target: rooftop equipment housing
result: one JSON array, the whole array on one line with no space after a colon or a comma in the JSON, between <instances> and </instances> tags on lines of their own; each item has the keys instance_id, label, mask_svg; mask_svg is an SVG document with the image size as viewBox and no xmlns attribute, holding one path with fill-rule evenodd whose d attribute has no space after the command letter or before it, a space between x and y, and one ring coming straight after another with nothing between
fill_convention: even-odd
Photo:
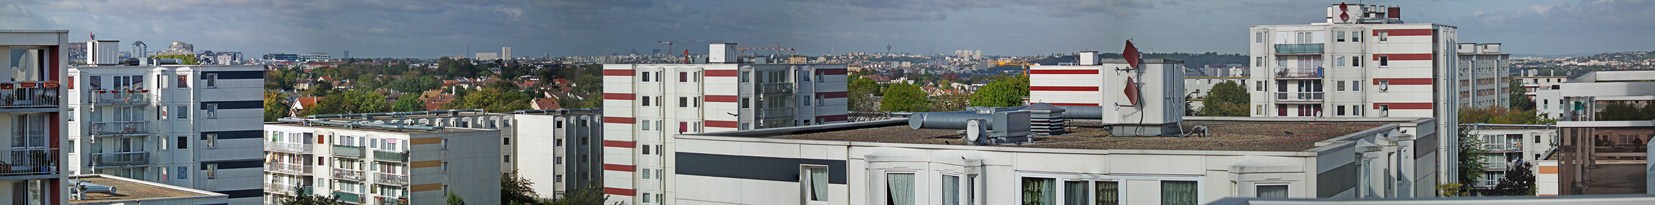
<instances>
[{"instance_id":1,"label":"rooftop equipment housing","mask_svg":"<svg viewBox=\"0 0 1655 205\"><path fill-rule=\"evenodd\" d=\"M1169 59L1143 59L1135 69L1124 59L1100 59L1096 65L1035 65L1030 67L1030 103L1050 103L1066 110L1063 115L1068 119L1099 119L1111 132L1112 136L1173 136L1181 134L1178 124L1185 114L1184 99L1184 67L1182 61Z\"/></svg>"}]
</instances>

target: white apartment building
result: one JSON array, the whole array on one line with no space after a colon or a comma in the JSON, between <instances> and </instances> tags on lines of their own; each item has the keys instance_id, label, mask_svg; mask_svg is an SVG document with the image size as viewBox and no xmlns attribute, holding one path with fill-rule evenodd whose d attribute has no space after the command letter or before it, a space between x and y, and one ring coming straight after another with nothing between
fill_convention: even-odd
<instances>
[{"instance_id":1,"label":"white apartment building","mask_svg":"<svg viewBox=\"0 0 1655 205\"><path fill-rule=\"evenodd\" d=\"M228 194L232 204L256 204L262 202L259 181L261 174L262 145L261 137L263 78L264 67L260 66L82 66L69 69L66 100L70 114L68 134L70 143L68 171L77 174L105 174Z\"/></svg>"},{"instance_id":2,"label":"white apartment building","mask_svg":"<svg viewBox=\"0 0 1655 205\"><path fill-rule=\"evenodd\" d=\"M1326 7L1326 22L1294 25L1256 25L1250 27L1249 50L1251 58L1251 117L1395 117L1440 119L1438 129L1445 133L1458 133L1459 87L1454 76L1457 72L1457 28L1449 25L1422 23L1402 23L1400 7L1341 3ZM1444 138L1439 146L1439 181L1450 182L1457 178L1456 138Z\"/></svg>"},{"instance_id":3,"label":"white apartment building","mask_svg":"<svg viewBox=\"0 0 1655 205\"><path fill-rule=\"evenodd\" d=\"M846 67L842 65L808 64L751 64L738 61L736 43L716 43L709 46L709 56L706 64L604 64L603 69L603 139L602 160L604 192L612 203L633 204L653 204L673 198L676 184L672 179L675 162L672 153L674 140L679 134L720 131L727 131L848 122L846 95Z\"/></svg>"},{"instance_id":4,"label":"white apartment building","mask_svg":"<svg viewBox=\"0 0 1655 205\"><path fill-rule=\"evenodd\" d=\"M1532 166L1539 167L1538 160L1545 159L1541 156L1556 148L1558 132L1556 125L1497 124L1466 124L1461 127L1467 130L1468 134L1475 136L1482 142L1481 147L1485 152L1484 165L1484 174L1478 183L1474 185L1478 188L1486 189L1495 187L1501 179L1505 177L1512 168L1520 163L1526 163Z\"/></svg>"},{"instance_id":5,"label":"white apartment building","mask_svg":"<svg viewBox=\"0 0 1655 205\"><path fill-rule=\"evenodd\" d=\"M266 147L265 171L262 181L267 205L298 193L331 196L352 204L443 204L450 193L458 196L470 204L500 204L499 130L363 123L315 119L301 119L289 118L280 123L264 124Z\"/></svg>"},{"instance_id":6,"label":"white apartment building","mask_svg":"<svg viewBox=\"0 0 1655 205\"><path fill-rule=\"evenodd\" d=\"M65 204L67 191L65 167L65 151L75 147L67 140L64 125L73 115L66 115L62 94L65 89L61 86L68 66L66 30L0 30L0 66L0 90L0 137L0 197L0 203L15 204Z\"/></svg>"},{"instance_id":7,"label":"white apartment building","mask_svg":"<svg viewBox=\"0 0 1655 205\"><path fill-rule=\"evenodd\" d=\"M675 175L677 194L668 204L865 204L869 205L924 204L958 205L963 204L1204 204L1228 197L1353 199L1358 198L1403 198L1434 195L1435 180L1427 177L1433 169L1435 148L1417 140L1434 139L1433 119L1357 118L1292 119L1225 117L1191 117L1182 124L1209 128L1206 136L1170 137L1112 137L1095 121L1070 121L1067 134L1037 137L1032 143L973 145L955 129L913 129L912 118L822 125L679 135ZM1283 131L1297 134L1283 137Z\"/></svg>"},{"instance_id":8,"label":"white apartment building","mask_svg":"<svg viewBox=\"0 0 1655 205\"><path fill-rule=\"evenodd\" d=\"M1500 43L1458 43L1456 48L1459 72L1454 76L1457 80L1459 93L1457 100L1462 108L1469 107L1476 108L1499 107L1505 108L1510 106L1510 93L1509 54L1501 52Z\"/></svg>"},{"instance_id":9,"label":"white apartment building","mask_svg":"<svg viewBox=\"0 0 1655 205\"><path fill-rule=\"evenodd\" d=\"M566 193L581 188L602 188L603 144L602 111L594 109L565 110L518 111L513 116L515 122L516 136L509 138L516 141L509 143L517 151L509 161L513 161L519 176L534 182L533 188L541 197L560 198Z\"/></svg>"},{"instance_id":10,"label":"white apartment building","mask_svg":"<svg viewBox=\"0 0 1655 205\"><path fill-rule=\"evenodd\" d=\"M1516 80L1522 85L1526 95L1533 103L1537 113L1547 118L1554 119L1561 119L1564 117L1563 112L1567 110L1560 92L1560 85L1569 79L1566 73L1559 75L1555 72L1542 73L1536 70L1529 70L1523 72L1522 76L1515 76Z\"/></svg>"}]
</instances>

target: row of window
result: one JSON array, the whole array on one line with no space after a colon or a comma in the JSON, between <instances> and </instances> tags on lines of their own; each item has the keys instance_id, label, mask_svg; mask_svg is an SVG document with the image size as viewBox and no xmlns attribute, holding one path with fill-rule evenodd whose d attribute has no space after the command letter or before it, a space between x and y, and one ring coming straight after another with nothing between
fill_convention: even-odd
<instances>
[{"instance_id":1,"label":"row of window","mask_svg":"<svg viewBox=\"0 0 1655 205\"><path fill-rule=\"evenodd\" d=\"M107 90L134 90L141 89L145 79L140 75L118 75L116 76L111 76ZM103 76L87 76L88 84L92 90L106 90L104 86ZM210 73L202 75L203 88L216 88L216 83L218 79L217 74ZM176 80L170 82L178 88L190 88L188 74L177 75ZM75 89L76 76L67 76L67 89ZM168 81L159 81L156 85L157 88L168 88ZM166 79L164 74L156 74L155 79Z\"/></svg>"},{"instance_id":2,"label":"row of window","mask_svg":"<svg viewBox=\"0 0 1655 205\"><path fill-rule=\"evenodd\" d=\"M1349 35L1347 36L1345 31L1334 31L1334 37L1336 42L1361 42L1363 36L1361 31L1348 31ZM1255 32L1255 43L1265 43L1266 36L1266 32ZM1299 39L1311 39L1313 35L1321 32L1298 32L1296 34ZM1378 34L1380 42L1388 41L1388 31L1379 31Z\"/></svg>"},{"instance_id":3,"label":"row of window","mask_svg":"<svg viewBox=\"0 0 1655 205\"><path fill-rule=\"evenodd\" d=\"M661 71L649 72L640 72L639 82L664 82L662 78L666 75ZM678 72L678 82L698 82L703 78L701 70L694 72Z\"/></svg>"},{"instance_id":4,"label":"row of window","mask_svg":"<svg viewBox=\"0 0 1655 205\"><path fill-rule=\"evenodd\" d=\"M699 95L695 97L678 97L677 106L682 108L685 107L701 107L704 102ZM662 99L664 97L658 96L639 96L640 106L665 106L668 102Z\"/></svg>"},{"instance_id":5,"label":"row of window","mask_svg":"<svg viewBox=\"0 0 1655 205\"><path fill-rule=\"evenodd\" d=\"M114 110L113 118L114 122L141 121L143 117L137 113L142 108L130 107L118 107L110 109ZM183 119L188 119L190 116L189 112L169 112L169 106L157 106L155 119L160 120L165 120L170 118ZM217 119L218 104L207 103L202 105L202 115L203 119ZM102 113L95 111L89 115L87 120L94 123L99 122L104 122ZM69 108L69 114L66 121L75 121L77 112L75 112L75 108ZM177 105L175 110L189 110L189 105Z\"/></svg>"}]
</instances>

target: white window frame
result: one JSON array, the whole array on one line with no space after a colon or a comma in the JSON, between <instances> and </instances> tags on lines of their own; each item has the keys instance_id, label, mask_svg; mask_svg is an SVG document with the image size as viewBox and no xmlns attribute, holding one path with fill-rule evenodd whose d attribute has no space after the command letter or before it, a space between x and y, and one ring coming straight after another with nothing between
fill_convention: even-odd
<instances>
[{"instance_id":1,"label":"white window frame","mask_svg":"<svg viewBox=\"0 0 1655 205\"><path fill-rule=\"evenodd\" d=\"M801 203L810 205L819 204L828 204L831 200L832 196L831 189L831 181L827 181L828 190L822 191L828 195L823 196L817 200L811 200L809 196L815 189L811 183L813 179L810 174L810 169L819 169L826 173L831 178L831 170L828 165L806 164L802 164L799 169L800 173L799 181L801 186L800 199Z\"/></svg>"},{"instance_id":2,"label":"white window frame","mask_svg":"<svg viewBox=\"0 0 1655 205\"><path fill-rule=\"evenodd\" d=\"M217 119L216 112L217 114L218 108L218 104L214 103L207 103L203 105L203 112L204 110L203 118L206 119Z\"/></svg>"},{"instance_id":3,"label":"white window frame","mask_svg":"<svg viewBox=\"0 0 1655 205\"><path fill-rule=\"evenodd\" d=\"M1286 187L1288 194L1286 198L1293 198L1292 191L1292 187L1289 183L1281 182L1273 182L1271 183L1254 183L1253 188L1253 197L1260 198L1261 191L1260 191L1262 187L1269 186L1279 186Z\"/></svg>"},{"instance_id":4,"label":"white window frame","mask_svg":"<svg viewBox=\"0 0 1655 205\"><path fill-rule=\"evenodd\" d=\"M202 85L203 88L207 88L211 89L216 88L216 87L218 76L216 73L207 73L202 75L202 80L204 81Z\"/></svg>"}]
</instances>

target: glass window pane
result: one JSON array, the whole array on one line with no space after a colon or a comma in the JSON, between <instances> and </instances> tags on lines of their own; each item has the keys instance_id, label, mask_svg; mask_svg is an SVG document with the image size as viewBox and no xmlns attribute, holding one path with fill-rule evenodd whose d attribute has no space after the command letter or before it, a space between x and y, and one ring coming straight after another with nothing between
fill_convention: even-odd
<instances>
[{"instance_id":1,"label":"glass window pane","mask_svg":"<svg viewBox=\"0 0 1655 205\"><path fill-rule=\"evenodd\" d=\"M1087 205L1088 196L1087 183L1084 181L1064 181L1064 204L1069 205Z\"/></svg>"},{"instance_id":2,"label":"glass window pane","mask_svg":"<svg viewBox=\"0 0 1655 205\"><path fill-rule=\"evenodd\" d=\"M960 198L959 195L959 191L960 185L958 176L944 175L942 181L942 204L947 205L959 205Z\"/></svg>"},{"instance_id":3,"label":"glass window pane","mask_svg":"<svg viewBox=\"0 0 1655 205\"><path fill-rule=\"evenodd\" d=\"M1196 182L1192 181L1161 181L1161 197L1163 205L1194 205L1198 203Z\"/></svg>"},{"instance_id":4,"label":"glass window pane","mask_svg":"<svg viewBox=\"0 0 1655 205\"><path fill-rule=\"evenodd\" d=\"M889 173L887 176L887 196L886 198L887 204L894 205L912 205L916 204L914 196L914 173Z\"/></svg>"},{"instance_id":5,"label":"glass window pane","mask_svg":"<svg viewBox=\"0 0 1655 205\"><path fill-rule=\"evenodd\" d=\"M1120 204L1119 191L1119 186L1117 182L1111 181L1096 182L1096 190L1095 199L1097 205L1116 205Z\"/></svg>"},{"instance_id":6,"label":"glass window pane","mask_svg":"<svg viewBox=\"0 0 1655 205\"><path fill-rule=\"evenodd\" d=\"M826 169L822 167L807 168L810 185L809 201L827 201L826 196L827 198L828 173Z\"/></svg>"},{"instance_id":7,"label":"glass window pane","mask_svg":"<svg viewBox=\"0 0 1655 205\"><path fill-rule=\"evenodd\" d=\"M1022 178L1022 205L1056 205L1056 193L1055 180L1047 178Z\"/></svg>"},{"instance_id":8,"label":"glass window pane","mask_svg":"<svg viewBox=\"0 0 1655 205\"><path fill-rule=\"evenodd\" d=\"M1288 198L1288 185L1259 185L1257 188L1257 198Z\"/></svg>"}]
</instances>

